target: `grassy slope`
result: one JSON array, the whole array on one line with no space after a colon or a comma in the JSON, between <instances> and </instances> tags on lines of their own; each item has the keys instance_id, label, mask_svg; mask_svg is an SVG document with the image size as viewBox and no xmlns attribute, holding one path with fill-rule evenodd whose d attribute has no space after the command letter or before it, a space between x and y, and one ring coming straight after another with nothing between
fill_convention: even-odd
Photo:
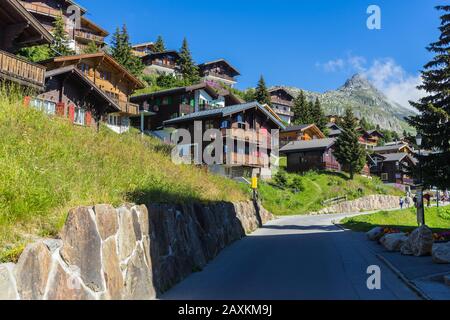
<instances>
[{"instance_id":1,"label":"grassy slope","mask_svg":"<svg viewBox=\"0 0 450 320\"><path fill-rule=\"evenodd\" d=\"M397 228L406 231L411 231L417 227L417 223L416 208L410 208L410 209L391 211L390 212L384 211L369 215L365 215L344 219L341 223L346 227L352 230L366 232L377 226L384 226ZM426 208L426 222L429 227L438 230L450 230L450 207L448 206L443 208Z\"/></svg>"},{"instance_id":2,"label":"grassy slope","mask_svg":"<svg viewBox=\"0 0 450 320\"><path fill-rule=\"evenodd\" d=\"M25 109L18 100L0 95L0 260L12 252L20 251L20 246L37 236L48 236L55 235L64 223L67 210L73 206L101 203L110 203L118 205L124 202L146 203L151 201L158 202L213 201L235 201L247 199L247 195L233 181L210 175L199 169L189 166L177 166L172 163L166 146L150 138L143 138L136 132L119 136L104 128L98 133L89 128L77 127L62 119L49 117L38 111Z\"/></svg>"},{"instance_id":3,"label":"grassy slope","mask_svg":"<svg viewBox=\"0 0 450 320\"><path fill-rule=\"evenodd\" d=\"M281 189L274 186L269 183L263 183L260 187L260 192L263 202L265 208L277 215L287 215L304 214L310 212L319 210L323 208L322 201L333 198L343 196L348 196L349 200L355 199L363 196L377 194L383 194L402 195L401 191L384 185L379 179L375 178L371 180L358 176L352 181L348 179L343 175L311 172L301 176L294 174L288 174L288 181L292 181L293 177L300 177L304 190L298 193L293 193L289 188L285 189ZM363 192L358 192L360 188Z\"/></svg>"}]
</instances>

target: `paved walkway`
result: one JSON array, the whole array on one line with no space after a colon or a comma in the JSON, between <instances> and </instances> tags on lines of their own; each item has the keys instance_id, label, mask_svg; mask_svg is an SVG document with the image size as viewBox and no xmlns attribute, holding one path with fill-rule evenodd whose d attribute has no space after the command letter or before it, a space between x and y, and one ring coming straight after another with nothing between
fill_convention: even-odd
<instances>
[{"instance_id":1,"label":"paved walkway","mask_svg":"<svg viewBox=\"0 0 450 320\"><path fill-rule=\"evenodd\" d=\"M211 299L237 300L254 299L260 300L283 299L293 300L302 299L320 299L331 300L350 299L375 300L380 299L399 300L420 299L417 295L404 284L368 247L368 241L362 240L360 234L342 230L333 224L332 220L339 220L348 215L311 216L300 216L288 217L273 221L247 238L237 242L227 248L201 272L193 274L184 281L165 294L161 299ZM372 265L378 265L382 272L382 289L372 291L367 288L367 268Z\"/></svg>"}]
</instances>

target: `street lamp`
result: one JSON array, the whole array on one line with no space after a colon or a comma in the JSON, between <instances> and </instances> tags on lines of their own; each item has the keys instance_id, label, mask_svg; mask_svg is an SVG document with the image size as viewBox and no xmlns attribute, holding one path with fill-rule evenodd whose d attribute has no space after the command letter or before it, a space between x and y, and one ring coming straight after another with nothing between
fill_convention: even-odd
<instances>
[{"instance_id":1,"label":"street lamp","mask_svg":"<svg viewBox=\"0 0 450 320\"><path fill-rule=\"evenodd\" d=\"M416 137L416 143L419 149L419 161L418 159L419 165L419 185L417 189L417 218L419 225L425 225L425 212L424 208L423 183L422 163L421 160L421 150L423 139L422 135L419 132Z\"/></svg>"}]
</instances>

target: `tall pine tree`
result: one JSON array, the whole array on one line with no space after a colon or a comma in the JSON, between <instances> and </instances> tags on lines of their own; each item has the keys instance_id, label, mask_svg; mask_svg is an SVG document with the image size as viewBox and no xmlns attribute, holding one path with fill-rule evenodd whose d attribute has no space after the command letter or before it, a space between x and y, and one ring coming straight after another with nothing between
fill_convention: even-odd
<instances>
[{"instance_id":1,"label":"tall pine tree","mask_svg":"<svg viewBox=\"0 0 450 320\"><path fill-rule=\"evenodd\" d=\"M327 122L327 118L326 118L320 102L319 98L316 98L316 100L310 111L311 113L312 123L316 124L316 125L320 130L324 131L326 128Z\"/></svg>"},{"instance_id":2,"label":"tall pine tree","mask_svg":"<svg viewBox=\"0 0 450 320\"><path fill-rule=\"evenodd\" d=\"M142 74L144 66L140 58L136 56L132 53L132 47L126 25L124 25L121 30L117 28L113 36L111 48L111 54L116 61L118 62L134 75L140 77Z\"/></svg>"},{"instance_id":3,"label":"tall pine tree","mask_svg":"<svg viewBox=\"0 0 450 320\"><path fill-rule=\"evenodd\" d=\"M57 16L53 24L53 30L52 32L54 40L50 48L55 52L51 55L53 56L58 55L65 56L74 54L74 52L69 46L69 38L67 33L65 29L65 24L63 19L61 16Z\"/></svg>"},{"instance_id":4,"label":"tall pine tree","mask_svg":"<svg viewBox=\"0 0 450 320\"><path fill-rule=\"evenodd\" d=\"M161 35L159 36L158 36L157 40L154 45L154 52L157 53L161 53L166 51L165 44L163 39Z\"/></svg>"},{"instance_id":5,"label":"tall pine tree","mask_svg":"<svg viewBox=\"0 0 450 320\"><path fill-rule=\"evenodd\" d=\"M344 170L348 171L352 180L354 179L354 175L361 172L366 162L366 152L359 142L359 135L357 131L358 122L350 108L347 108L341 125L342 133L338 138L335 145L334 155L340 164L343 166Z\"/></svg>"},{"instance_id":6,"label":"tall pine tree","mask_svg":"<svg viewBox=\"0 0 450 320\"><path fill-rule=\"evenodd\" d=\"M83 49L83 53L86 54L91 54L100 52L101 50L94 41L90 41L88 45Z\"/></svg>"},{"instance_id":7,"label":"tall pine tree","mask_svg":"<svg viewBox=\"0 0 450 320\"><path fill-rule=\"evenodd\" d=\"M425 186L436 186L442 189L450 188L450 123L449 119L450 109L450 6L446 6L438 6L437 9L442 11L440 31L441 35L438 41L433 43L428 46L427 50L436 55L431 61L424 66L424 71L422 71L423 84L417 88L427 91L428 95L417 102L409 102L421 113L408 119L409 124L415 127L418 132L423 135L423 148L435 151L429 155L420 157L421 166L423 171L422 178L423 176Z\"/></svg>"},{"instance_id":8,"label":"tall pine tree","mask_svg":"<svg viewBox=\"0 0 450 320\"><path fill-rule=\"evenodd\" d=\"M255 93L255 100L261 104L266 104L270 106L272 105L271 102L271 97L266 85L265 81L263 76L261 75L260 79L258 82L257 87Z\"/></svg>"},{"instance_id":9,"label":"tall pine tree","mask_svg":"<svg viewBox=\"0 0 450 320\"><path fill-rule=\"evenodd\" d=\"M301 91L299 95L294 99L294 105L292 110L294 114L293 121L292 121L294 125L299 125L312 124L317 122L315 121L321 118L322 111L316 118L314 108L315 110L315 105L312 101L307 101L303 91ZM316 106L320 108L320 103ZM324 127L327 124L325 123Z\"/></svg>"},{"instance_id":10,"label":"tall pine tree","mask_svg":"<svg viewBox=\"0 0 450 320\"><path fill-rule=\"evenodd\" d=\"M180 72L186 85L189 85L197 83L200 81L199 70L192 57L187 40L188 39L184 38L180 51L179 56L180 54L179 64Z\"/></svg>"}]
</instances>

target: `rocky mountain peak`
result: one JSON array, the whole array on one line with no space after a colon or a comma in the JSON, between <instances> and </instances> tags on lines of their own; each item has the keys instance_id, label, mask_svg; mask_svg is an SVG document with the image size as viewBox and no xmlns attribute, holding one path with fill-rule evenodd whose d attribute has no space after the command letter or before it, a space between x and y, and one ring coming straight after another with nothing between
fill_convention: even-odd
<instances>
[{"instance_id":1,"label":"rocky mountain peak","mask_svg":"<svg viewBox=\"0 0 450 320\"><path fill-rule=\"evenodd\" d=\"M359 74L354 74L351 78L347 80L345 84L340 88L337 90L344 91L358 91L362 90L367 91L374 91L378 93L380 93L378 91L368 79L363 75Z\"/></svg>"}]
</instances>

